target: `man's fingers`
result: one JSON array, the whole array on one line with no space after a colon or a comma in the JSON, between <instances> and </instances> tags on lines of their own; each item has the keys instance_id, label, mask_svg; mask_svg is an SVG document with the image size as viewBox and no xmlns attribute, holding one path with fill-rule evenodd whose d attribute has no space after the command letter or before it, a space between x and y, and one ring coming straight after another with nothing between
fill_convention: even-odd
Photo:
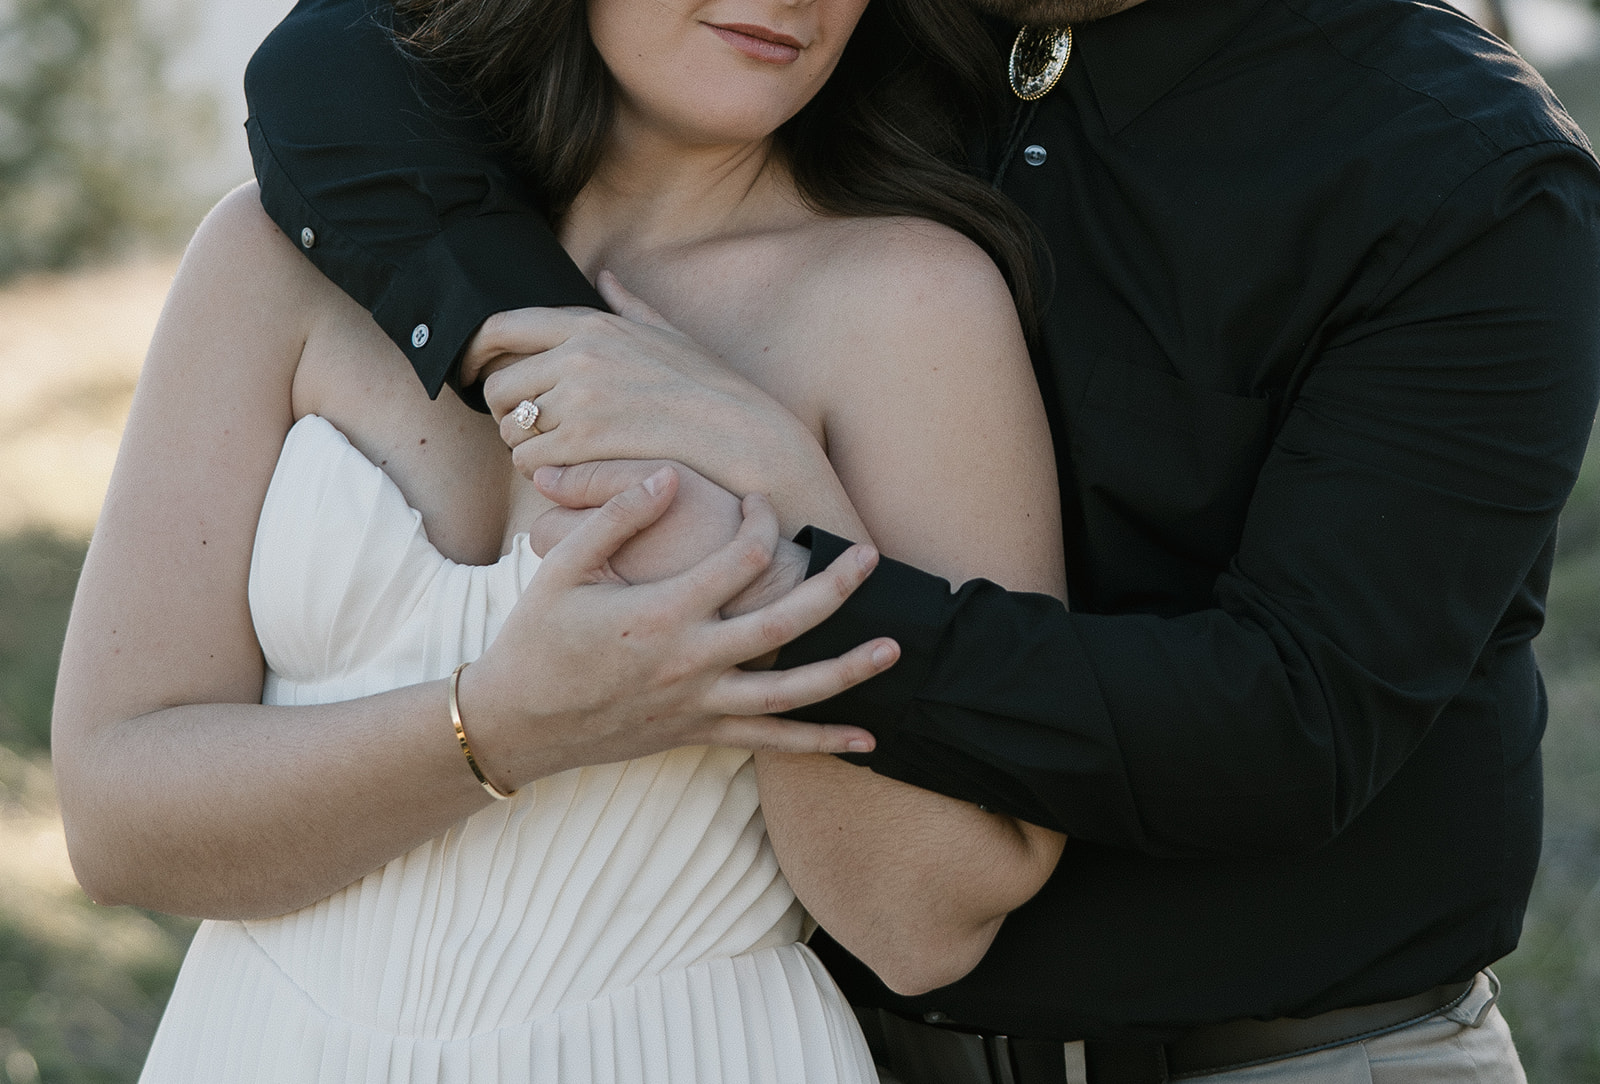
<instances>
[{"instance_id":1,"label":"man's fingers","mask_svg":"<svg viewBox=\"0 0 1600 1084\"><path fill-rule=\"evenodd\" d=\"M590 578L605 567L610 557L629 539L659 518L671 503L677 489L677 474L670 466L663 466L635 485L627 488L606 502L561 542L554 546L544 560L551 572L575 582Z\"/></svg>"},{"instance_id":2,"label":"man's fingers","mask_svg":"<svg viewBox=\"0 0 1600 1084\"><path fill-rule=\"evenodd\" d=\"M602 270L597 277L596 285L598 291L614 313L634 322L672 330L672 325L656 310L623 287L615 275L608 270Z\"/></svg>"},{"instance_id":3,"label":"man's fingers","mask_svg":"<svg viewBox=\"0 0 1600 1084\"><path fill-rule=\"evenodd\" d=\"M711 744L765 752L834 754L870 752L875 744L872 734L858 727L830 724L814 724L765 716L751 717L728 717L718 724Z\"/></svg>"},{"instance_id":4,"label":"man's fingers","mask_svg":"<svg viewBox=\"0 0 1600 1084\"><path fill-rule=\"evenodd\" d=\"M893 639L879 638L860 645L840 656L803 665L789 670L756 672L731 671L719 678L708 699L712 709L733 716L782 714L832 697L890 668L900 657L899 645Z\"/></svg>"},{"instance_id":5,"label":"man's fingers","mask_svg":"<svg viewBox=\"0 0 1600 1084\"><path fill-rule=\"evenodd\" d=\"M545 466L537 469L531 477L536 487L545 497L566 508L579 509L599 507L630 487L640 483L664 464L658 460L605 460L580 463L562 467Z\"/></svg>"},{"instance_id":6,"label":"man's fingers","mask_svg":"<svg viewBox=\"0 0 1600 1084\"><path fill-rule=\"evenodd\" d=\"M878 555L874 547L858 544L849 548L820 573L805 580L776 600L749 613L723 621L712 633L716 640L713 650L734 663L754 659L776 650L832 615L876 567Z\"/></svg>"}]
</instances>

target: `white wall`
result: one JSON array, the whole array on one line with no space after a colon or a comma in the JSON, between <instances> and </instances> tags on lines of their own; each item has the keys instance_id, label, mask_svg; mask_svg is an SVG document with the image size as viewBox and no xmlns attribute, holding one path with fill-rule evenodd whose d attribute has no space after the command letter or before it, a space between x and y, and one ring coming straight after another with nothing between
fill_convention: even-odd
<instances>
[{"instance_id":1,"label":"white wall","mask_svg":"<svg viewBox=\"0 0 1600 1084\"><path fill-rule=\"evenodd\" d=\"M217 103L220 126L219 144L214 160L196 164L195 182L199 187L219 193L251 176L249 155L242 126L246 115L242 84L244 68L255 47L293 5L293 0L139 0L157 26L170 27L178 53L170 72L175 85L200 89L210 93Z\"/></svg>"}]
</instances>

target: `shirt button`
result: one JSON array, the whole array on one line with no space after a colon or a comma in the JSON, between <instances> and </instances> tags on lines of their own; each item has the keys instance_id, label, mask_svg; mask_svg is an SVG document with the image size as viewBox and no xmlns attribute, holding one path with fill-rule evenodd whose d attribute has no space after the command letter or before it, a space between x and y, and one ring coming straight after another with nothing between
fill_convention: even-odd
<instances>
[{"instance_id":1,"label":"shirt button","mask_svg":"<svg viewBox=\"0 0 1600 1084\"><path fill-rule=\"evenodd\" d=\"M430 336L430 328L424 323L420 323L413 328L411 335L411 342L414 348L420 348L426 345Z\"/></svg>"},{"instance_id":2,"label":"shirt button","mask_svg":"<svg viewBox=\"0 0 1600 1084\"><path fill-rule=\"evenodd\" d=\"M316 235L314 231L311 227L307 226L302 229L300 233L300 240L303 247L308 250L314 247L316 240Z\"/></svg>"},{"instance_id":3,"label":"shirt button","mask_svg":"<svg viewBox=\"0 0 1600 1084\"><path fill-rule=\"evenodd\" d=\"M1025 148L1023 152L1024 161L1031 166L1040 166L1047 160L1047 151L1043 146L1035 144Z\"/></svg>"}]
</instances>

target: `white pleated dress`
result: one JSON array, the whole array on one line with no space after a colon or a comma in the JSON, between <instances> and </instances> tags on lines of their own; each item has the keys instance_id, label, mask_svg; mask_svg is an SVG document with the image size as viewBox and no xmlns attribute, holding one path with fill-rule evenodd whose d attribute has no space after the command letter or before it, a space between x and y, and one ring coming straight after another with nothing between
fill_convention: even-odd
<instances>
[{"instance_id":1,"label":"white pleated dress","mask_svg":"<svg viewBox=\"0 0 1600 1084\"><path fill-rule=\"evenodd\" d=\"M205 922L189 951L141 1078L143 1082L547 1082L553 1084L876 1081L871 1062L849 1006L799 937L804 918L766 837L748 754L694 747L618 764L572 770L525 787L318 903L270 920ZM462 566L439 555L395 484L326 421L308 415L289 434L262 510L251 567L249 604L269 669L263 701L272 705L342 701L443 676L487 647L539 564L523 535L495 566Z\"/></svg>"}]
</instances>

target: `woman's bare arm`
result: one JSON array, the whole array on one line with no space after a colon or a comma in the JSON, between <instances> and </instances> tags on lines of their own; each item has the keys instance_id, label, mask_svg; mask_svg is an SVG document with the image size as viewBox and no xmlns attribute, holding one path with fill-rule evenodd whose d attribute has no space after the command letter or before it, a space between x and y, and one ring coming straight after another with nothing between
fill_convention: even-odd
<instances>
[{"instance_id":1,"label":"woman's bare arm","mask_svg":"<svg viewBox=\"0 0 1600 1084\"><path fill-rule=\"evenodd\" d=\"M566 507L540 520L545 546L564 536L590 508L655 465L637 460L588 461L598 455L663 456L689 462L714 480L776 493L785 529L809 522L851 538L870 537L889 553L958 580L984 575L1014 589L1064 594L1064 574L1051 441L1009 294L988 257L949 231L928 224L876 223L817 282L788 316L803 342L780 363L805 374L804 390L788 387L784 406L825 422L829 462L784 458L798 428L812 450L823 445L797 417L766 426L768 396L709 375L702 351L621 297L637 328L615 317L526 309L496 326L508 354L557 344L558 358L515 360L485 386L498 414L559 378L568 393L551 397L560 429L532 438L501 422L523 468L572 459L580 464L540 487ZM1062 837L825 757L784 757L757 753L769 831L796 891L827 928L895 988L910 992L952 982L980 960L1004 916L1036 891L1056 863ZM682 533L652 532L620 567L646 581L691 558ZM618 431L627 418L650 418L647 424Z\"/></svg>"},{"instance_id":2,"label":"woman's bare arm","mask_svg":"<svg viewBox=\"0 0 1600 1084\"><path fill-rule=\"evenodd\" d=\"M434 681L343 704L303 707L260 706L264 666L248 609L247 578L257 517L285 434L293 420L296 373L304 350L351 306L270 225L251 190L227 198L202 226L180 269L141 377L108 497L83 571L63 653L53 720L53 749L69 849L79 877L94 898L218 918L278 913L320 898L442 830L489 801L466 768L448 721L444 682ZM734 664L822 617L866 567L841 565L832 588L798 597L753 624L717 621L716 607L758 572L777 526L756 502L739 540L685 576L640 594L609 576L604 556L668 506L677 482L669 473L650 492L640 486L587 527L587 539L548 559L490 651L462 677L462 704L480 754L499 785L513 787L570 766L627 758L686 743L844 749L851 733L726 718L760 713L769 699L817 699L880 668L863 651L781 688L756 686ZM524 673L582 673L585 680L543 683L533 704ZM628 639L628 650L597 654L596 645L617 644L617 628L642 624L653 632Z\"/></svg>"},{"instance_id":3,"label":"woman's bare arm","mask_svg":"<svg viewBox=\"0 0 1600 1084\"><path fill-rule=\"evenodd\" d=\"M925 224L884 224L861 248L860 260L833 273L827 283L830 303L845 317L830 323L831 336L817 345L829 457L860 518L883 551L959 582L981 575L1009 588L1065 596L1060 517L1051 439L1028 356L1003 280L985 255L952 232ZM833 757L756 754L767 825L783 866L801 899L825 928L897 990L911 994L947 984L977 965L1006 914L1033 895L1052 871L1064 840L1060 835L874 774Z\"/></svg>"}]
</instances>

